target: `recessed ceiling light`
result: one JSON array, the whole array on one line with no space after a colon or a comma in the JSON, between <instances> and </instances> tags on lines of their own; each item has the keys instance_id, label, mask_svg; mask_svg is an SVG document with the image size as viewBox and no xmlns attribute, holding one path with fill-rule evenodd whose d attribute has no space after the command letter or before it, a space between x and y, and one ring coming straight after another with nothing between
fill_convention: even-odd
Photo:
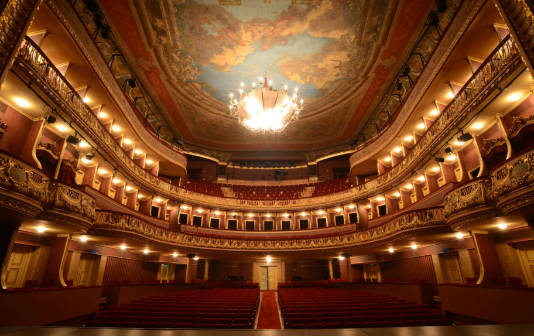
<instances>
[{"instance_id":1,"label":"recessed ceiling light","mask_svg":"<svg viewBox=\"0 0 534 336\"><path fill-rule=\"evenodd\" d=\"M37 231L41 233L47 230L47 228L40 226L41 227L37 227Z\"/></svg>"},{"instance_id":2,"label":"recessed ceiling light","mask_svg":"<svg viewBox=\"0 0 534 336\"><path fill-rule=\"evenodd\" d=\"M272 259L272 258L268 256L266 259L267 263L271 263Z\"/></svg>"},{"instance_id":3,"label":"recessed ceiling light","mask_svg":"<svg viewBox=\"0 0 534 336\"><path fill-rule=\"evenodd\" d=\"M251 218L253 217L253 214L248 214L248 217Z\"/></svg>"},{"instance_id":4,"label":"recessed ceiling light","mask_svg":"<svg viewBox=\"0 0 534 336\"><path fill-rule=\"evenodd\" d=\"M397 192L393 195L396 197L400 197L400 193L398 192Z\"/></svg>"},{"instance_id":5,"label":"recessed ceiling light","mask_svg":"<svg viewBox=\"0 0 534 336\"><path fill-rule=\"evenodd\" d=\"M394 150L394 152L399 153L403 150L402 149L401 147L396 147Z\"/></svg>"},{"instance_id":6,"label":"recessed ceiling light","mask_svg":"<svg viewBox=\"0 0 534 336\"><path fill-rule=\"evenodd\" d=\"M302 211L301 216L306 216L306 214L307 213L303 212Z\"/></svg>"},{"instance_id":7,"label":"recessed ceiling light","mask_svg":"<svg viewBox=\"0 0 534 336\"><path fill-rule=\"evenodd\" d=\"M464 234L462 233L457 233L456 236L458 239L462 239L464 236Z\"/></svg>"},{"instance_id":8,"label":"recessed ceiling light","mask_svg":"<svg viewBox=\"0 0 534 336\"><path fill-rule=\"evenodd\" d=\"M150 164L149 165L153 163L153 161L149 159L147 159L146 162L146 164Z\"/></svg>"},{"instance_id":9,"label":"recessed ceiling light","mask_svg":"<svg viewBox=\"0 0 534 336\"><path fill-rule=\"evenodd\" d=\"M86 164L90 163L92 161L85 158L82 158L82 162Z\"/></svg>"},{"instance_id":10,"label":"recessed ceiling light","mask_svg":"<svg viewBox=\"0 0 534 336\"><path fill-rule=\"evenodd\" d=\"M349 208L352 209L355 207L352 203L350 206L349 204Z\"/></svg>"},{"instance_id":11,"label":"recessed ceiling light","mask_svg":"<svg viewBox=\"0 0 534 336\"><path fill-rule=\"evenodd\" d=\"M89 147L89 145L85 140L81 140L79 144L80 147L83 148Z\"/></svg>"},{"instance_id":12,"label":"recessed ceiling light","mask_svg":"<svg viewBox=\"0 0 534 336\"><path fill-rule=\"evenodd\" d=\"M344 260L346 258L342 255L341 255L337 258L340 260Z\"/></svg>"},{"instance_id":13,"label":"recessed ceiling light","mask_svg":"<svg viewBox=\"0 0 534 336\"><path fill-rule=\"evenodd\" d=\"M81 236L80 239L81 242L86 242L88 240L87 236Z\"/></svg>"},{"instance_id":14,"label":"recessed ceiling light","mask_svg":"<svg viewBox=\"0 0 534 336\"><path fill-rule=\"evenodd\" d=\"M420 129L425 129L425 124L424 123L420 123L417 127Z\"/></svg>"},{"instance_id":15,"label":"recessed ceiling light","mask_svg":"<svg viewBox=\"0 0 534 336\"><path fill-rule=\"evenodd\" d=\"M147 250L146 248L144 251L144 254L148 254L149 252L148 248Z\"/></svg>"},{"instance_id":16,"label":"recessed ceiling light","mask_svg":"<svg viewBox=\"0 0 534 336\"><path fill-rule=\"evenodd\" d=\"M99 168L98 171L98 173L102 174L106 174L107 172L108 171L102 168Z\"/></svg>"},{"instance_id":17,"label":"recessed ceiling light","mask_svg":"<svg viewBox=\"0 0 534 336\"><path fill-rule=\"evenodd\" d=\"M422 176L418 177L418 180L421 181L425 181L425 176L424 175L420 175Z\"/></svg>"},{"instance_id":18,"label":"recessed ceiling light","mask_svg":"<svg viewBox=\"0 0 534 336\"><path fill-rule=\"evenodd\" d=\"M129 191L133 189L131 186L126 186L126 190Z\"/></svg>"},{"instance_id":19,"label":"recessed ceiling light","mask_svg":"<svg viewBox=\"0 0 534 336\"><path fill-rule=\"evenodd\" d=\"M186 205L182 205L181 208L185 210L186 208L187 210L187 206Z\"/></svg>"},{"instance_id":20,"label":"recessed ceiling light","mask_svg":"<svg viewBox=\"0 0 534 336\"><path fill-rule=\"evenodd\" d=\"M323 215L323 211L321 210L319 211L318 212L319 215Z\"/></svg>"},{"instance_id":21,"label":"recessed ceiling light","mask_svg":"<svg viewBox=\"0 0 534 336\"><path fill-rule=\"evenodd\" d=\"M174 252L176 253L173 253L173 257L176 257L174 258L178 257L178 253Z\"/></svg>"},{"instance_id":22,"label":"recessed ceiling light","mask_svg":"<svg viewBox=\"0 0 534 336\"><path fill-rule=\"evenodd\" d=\"M483 128L484 127L484 123L482 122L478 122L472 125L474 126L471 126L475 129L479 130Z\"/></svg>"},{"instance_id":23,"label":"recessed ceiling light","mask_svg":"<svg viewBox=\"0 0 534 336\"><path fill-rule=\"evenodd\" d=\"M392 249L391 247L388 251L391 253L395 252L394 251L393 247Z\"/></svg>"},{"instance_id":24,"label":"recessed ceiling light","mask_svg":"<svg viewBox=\"0 0 534 336\"><path fill-rule=\"evenodd\" d=\"M197 209L196 211L199 213L203 212L202 211L202 209Z\"/></svg>"},{"instance_id":25,"label":"recessed ceiling light","mask_svg":"<svg viewBox=\"0 0 534 336\"><path fill-rule=\"evenodd\" d=\"M380 202L384 200L384 197L380 196L376 198L377 199L375 200Z\"/></svg>"},{"instance_id":26,"label":"recessed ceiling light","mask_svg":"<svg viewBox=\"0 0 534 336\"><path fill-rule=\"evenodd\" d=\"M117 125L113 125L112 127L112 131L117 132L121 130L121 128Z\"/></svg>"},{"instance_id":27,"label":"recessed ceiling light","mask_svg":"<svg viewBox=\"0 0 534 336\"><path fill-rule=\"evenodd\" d=\"M283 216L287 218L289 216L286 212Z\"/></svg>"},{"instance_id":28,"label":"recessed ceiling light","mask_svg":"<svg viewBox=\"0 0 534 336\"><path fill-rule=\"evenodd\" d=\"M508 98L509 101L518 101L522 96L522 94L520 93L516 93L509 95Z\"/></svg>"},{"instance_id":29,"label":"recessed ceiling light","mask_svg":"<svg viewBox=\"0 0 534 336\"><path fill-rule=\"evenodd\" d=\"M439 172L440 171L440 167L438 166L434 167L431 169L435 172Z\"/></svg>"},{"instance_id":30,"label":"recessed ceiling light","mask_svg":"<svg viewBox=\"0 0 534 336\"><path fill-rule=\"evenodd\" d=\"M124 144L128 145L132 143L132 141L130 139L126 138L123 140Z\"/></svg>"},{"instance_id":31,"label":"recessed ceiling light","mask_svg":"<svg viewBox=\"0 0 534 336\"><path fill-rule=\"evenodd\" d=\"M336 210L337 212L341 212L343 210L341 208L337 208Z\"/></svg>"},{"instance_id":32,"label":"recessed ceiling light","mask_svg":"<svg viewBox=\"0 0 534 336\"><path fill-rule=\"evenodd\" d=\"M143 153L143 151L139 149L136 149L134 150L135 154L139 154Z\"/></svg>"},{"instance_id":33,"label":"recessed ceiling light","mask_svg":"<svg viewBox=\"0 0 534 336\"><path fill-rule=\"evenodd\" d=\"M456 147L457 146L463 146L465 142L457 140L455 142Z\"/></svg>"},{"instance_id":34,"label":"recessed ceiling light","mask_svg":"<svg viewBox=\"0 0 534 336\"><path fill-rule=\"evenodd\" d=\"M215 211L214 213L215 215L219 215L221 213L219 211Z\"/></svg>"},{"instance_id":35,"label":"recessed ceiling light","mask_svg":"<svg viewBox=\"0 0 534 336\"><path fill-rule=\"evenodd\" d=\"M200 257L196 256L192 259L197 260L199 260L199 258Z\"/></svg>"},{"instance_id":36,"label":"recessed ceiling light","mask_svg":"<svg viewBox=\"0 0 534 336\"><path fill-rule=\"evenodd\" d=\"M506 229L507 228L507 224L498 224L498 228L501 229Z\"/></svg>"},{"instance_id":37,"label":"recessed ceiling light","mask_svg":"<svg viewBox=\"0 0 534 336\"><path fill-rule=\"evenodd\" d=\"M170 210L172 209L171 206L166 206L168 207L165 209Z\"/></svg>"},{"instance_id":38,"label":"recessed ceiling light","mask_svg":"<svg viewBox=\"0 0 534 336\"><path fill-rule=\"evenodd\" d=\"M454 98L455 94L451 91L449 91L446 96L448 97L446 98Z\"/></svg>"},{"instance_id":39,"label":"recessed ceiling light","mask_svg":"<svg viewBox=\"0 0 534 336\"><path fill-rule=\"evenodd\" d=\"M107 117L107 114L104 112L99 112L99 115L98 113L99 118L103 118L102 119Z\"/></svg>"},{"instance_id":40,"label":"recessed ceiling light","mask_svg":"<svg viewBox=\"0 0 534 336\"><path fill-rule=\"evenodd\" d=\"M157 199L156 197L155 202L160 203L162 202L162 199L158 198Z\"/></svg>"},{"instance_id":41,"label":"recessed ceiling light","mask_svg":"<svg viewBox=\"0 0 534 336\"><path fill-rule=\"evenodd\" d=\"M384 161L389 162L391 161L391 157L387 156L389 157L386 157L385 156Z\"/></svg>"},{"instance_id":42,"label":"recessed ceiling light","mask_svg":"<svg viewBox=\"0 0 534 336\"><path fill-rule=\"evenodd\" d=\"M143 197L143 195L139 194L138 194L137 198L140 199Z\"/></svg>"},{"instance_id":43,"label":"recessed ceiling light","mask_svg":"<svg viewBox=\"0 0 534 336\"><path fill-rule=\"evenodd\" d=\"M87 96L83 98L83 102L85 103L89 103L91 101L89 97L88 98Z\"/></svg>"},{"instance_id":44,"label":"recessed ceiling light","mask_svg":"<svg viewBox=\"0 0 534 336\"><path fill-rule=\"evenodd\" d=\"M409 135L410 136L407 136L403 139L407 142L409 142L413 140L413 136Z\"/></svg>"},{"instance_id":45,"label":"recessed ceiling light","mask_svg":"<svg viewBox=\"0 0 534 336\"><path fill-rule=\"evenodd\" d=\"M112 180L114 184L118 184L122 182L120 179L116 178L115 178Z\"/></svg>"},{"instance_id":46,"label":"recessed ceiling light","mask_svg":"<svg viewBox=\"0 0 534 336\"><path fill-rule=\"evenodd\" d=\"M272 216L269 214L267 214L266 217L269 218Z\"/></svg>"},{"instance_id":47,"label":"recessed ceiling light","mask_svg":"<svg viewBox=\"0 0 534 336\"><path fill-rule=\"evenodd\" d=\"M434 109L429 113L433 116L437 116L439 113L438 109Z\"/></svg>"},{"instance_id":48,"label":"recessed ceiling light","mask_svg":"<svg viewBox=\"0 0 534 336\"><path fill-rule=\"evenodd\" d=\"M60 124L56 124L56 128L61 132L66 132L68 129L68 127L64 125Z\"/></svg>"},{"instance_id":49,"label":"recessed ceiling light","mask_svg":"<svg viewBox=\"0 0 534 336\"><path fill-rule=\"evenodd\" d=\"M14 100L14 102L20 107L28 107L32 105L26 100L22 98L16 97L12 99Z\"/></svg>"},{"instance_id":50,"label":"recessed ceiling light","mask_svg":"<svg viewBox=\"0 0 534 336\"><path fill-rule=\"evenodd\" d=\"M412 187L412 184L408 184L404 186L408 189L412 189L413 185Z\"/></svg>"},{"instance_id":51,"label":"recessed ceiling light","mask_svg":"<svg viewBox=\"0 0 534 336\"><path fill-rule=\"evenodd\" d=\"M125 250L126 248L126 247L124 244L120 246L121 251L122 250Z\"/></svg>"},{"instance_id":52,"label":"recessed ceiling light","mask_svg":"<svg viewBox=\"0 0 534 336\"><path fill-rule=\"evenodd\" d=\"M456 155L452 154L451 156L450 154L447 158L447 160L451 162L456 160Z\"/></svg>"},{"instance_id":53,"label":"recessed ceiling light","mask_svg":"<svg viewBox=\"0 0 534 336\"><path fill-rule=\"evenodd\" d=\"M416 244L412 244L411 247L413 249L417 249L418 246Z\"/></svg>"}]
</instances>

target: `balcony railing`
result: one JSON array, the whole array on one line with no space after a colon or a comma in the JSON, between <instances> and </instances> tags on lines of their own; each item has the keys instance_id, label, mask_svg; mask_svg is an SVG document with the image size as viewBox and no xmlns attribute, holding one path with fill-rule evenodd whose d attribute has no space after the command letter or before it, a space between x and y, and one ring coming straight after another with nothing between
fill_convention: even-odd
<instances>
[{"instance_id":1,"label":"balcony railing","mask_svg":"<svg viewBox=\"0 0 534 336\"><path fill-rule=\"evenodd\" d=\"M243 200L231 198L209 196L177 187L147 172L132 161L95 116L36 45L28 38L20 51L19 62L27 69L30 75L36 78L56 101L77 123L85 128L95 142L108 153L133 180L136 184L167 198L208 207L216 207L237 210L248 210L252 207L263 209L289 211L324 206L336 205L370 197L398 185L420 165L423 161L468 114L492 91L487 89L501 79L515 67L521 64L519 52L511 38L507 36L491 54L453 100L416 144L408 155L396 166L371 181L339 193L319 197L290 200Z\"/></svg>"},{"instance_id":2,"label":"balcony railing","mask_svg":"<svg viewBox=\"0 0 534 336\"><path fill-rule=\"evenodd\" d=\"M180 233L155 226L135 217L106 211L97 211L97 217L90 234L120 236L121 231L123 237L144 242L149 242L167 246L215 250L219 249L245 251L277 250L295 252L313 249L344 248L355 248L369 246L382 243L387 240L389 242L399 240L413 235L450 232L450 228L445 223L442 208L431 208L411 212L397 216L385 224L368 229L353 232L346 234L316 238L299 238L281 239L277 237L259 239L255 236L237 239L221 237L209 237Z\"/></svg>"}]
</instances>

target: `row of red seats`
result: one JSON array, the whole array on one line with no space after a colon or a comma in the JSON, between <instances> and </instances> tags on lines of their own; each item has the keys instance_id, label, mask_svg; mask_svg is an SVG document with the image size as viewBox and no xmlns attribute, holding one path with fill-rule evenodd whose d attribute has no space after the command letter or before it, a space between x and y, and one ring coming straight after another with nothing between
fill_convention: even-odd
<instances>
[{"instance_id":1,"label":"row of red seats","mask_svg":"<svg viewBox=\"0 0 534 336\"><path fill-rule=\"evenodd\" d=\"M350 182L345 178L341 178L339 179L327 181L319 182L314 185L314 190L312 196L313 197L321 196L335 193L347 190L353 187Z\"/></svg>"},{"instance_id":2,"label":"row of red seats","mask_svg":"<svg viewBox=\"0 0 534 336\"><path fill-rule=\"evenodd\" d=\"M189 179L188 184L187 182L184 189L189 190L209 195L221 197L224 197L224 194L219 184L203 181L193 179Z\"/></svg>"},{"instance_id":3,"label":"row of red seats","mask_svg":"<svg viewBox=\"0 0 534 336\"><path fill-rule=\"evenodd\" d=\"M140 280L139 279L138 284L176 284L185 283L185 279L180 279L176 280L172 279L174 280L154 280L156 281L148 280ZM113 280L113 285L127 285L131 284L129 279L123 279L122 281L118 279L114 279L116 280Z\"/></svg>"},{"instance_id":4,"label":"row of red seats","mask_svg":"<svg viewBox=\"0 0 534 336\"><path fill-rule=\"evenodd\" d=\"M218 288L214 289L199 289L191 291L175 292L162 296L150 296L119 306L113 306L96 314L86 326L93 327L111 327L174 328L218 328L225 329L230 328L243 329L252 327L256 316L259 299L259 289L243 288Z\"/></svg>"},{"instance_id":5,"label":"row of red seats","mask_svg":"<svg viewBox=\"0 0 534 336\"><path fill-rule=\"evenodd\" d=\"M387 295L378 295L350 290L317 288L281 288L279 292L279 301L286 328L295 329L310 328L308 329L337 328L372 327L387 326L391 327L402 326L435 325L447 325L451 322L444 318L443 313L429 309L428 305L421 305L401 299Z\"/></svg>"}]
</instances>

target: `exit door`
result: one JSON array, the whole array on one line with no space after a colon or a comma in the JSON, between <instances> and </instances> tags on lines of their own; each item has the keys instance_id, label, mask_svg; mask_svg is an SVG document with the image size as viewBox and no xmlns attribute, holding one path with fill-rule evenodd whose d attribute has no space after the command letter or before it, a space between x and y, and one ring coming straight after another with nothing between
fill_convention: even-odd
<instances>
[{"instance_id":1,"label":"exit door","mask_svg":"<svg viewBox=\"0 0 534 336\"><path fill-rule=\"evenodd\" d=\"M278 281L277 280L277 267L275 266L263 266L259 268L261 269L260 279L260 289L263 290L277 290Z\"/></svg>"}]
</instances>

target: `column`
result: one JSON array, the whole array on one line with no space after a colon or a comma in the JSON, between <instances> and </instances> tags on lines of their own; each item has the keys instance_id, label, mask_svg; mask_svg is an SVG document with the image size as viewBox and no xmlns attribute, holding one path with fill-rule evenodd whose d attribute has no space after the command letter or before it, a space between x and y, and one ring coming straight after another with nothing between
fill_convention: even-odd
<instances>
[{"instance_id":1,"label":"column","mask_svg":"<svg viewBox=\"0 0 534 336\"><path fill-rule=\"evenodd\" d=\"M435 273L437 282L439 284L445 283L442 270L440 261L439 254L433 254L431 255Z\"/></svg>"},{"instance_id":2,"label":"column","mask_svg":"<svg viewBox=\"0 0 534 336\"><path fill-rule=\"evenodd\" d=\"M50 253L46 270L43 278L49 280L54 280L55 287L63 287L67 286L63 274L65 261L70 240L70 235L66 234L58 235Z\"/></svg>"},{"instance_id":3,"label":"column","mask_svg":"<svg viewBox=\"0 0 534 336\"><path fill-rule=\"evenodd\" d=\"M350 283L354 282L353 281L352 276L351 261L350 256L347 252L345 259L346 267L347 281Z\"/></svg>"},{"instance_id":4,"label":"column","mask_svg":"<svg viewBox=\"0 0 534 336\"><path fill-rule=\"evenodd\" d=\"M100 256L99 260L97 261L96 262L95 269L97 270L95 279L96 280L92 283L97 286L101 286L102 284L106 266L108 256Z\"/></svg>"},{"instance_id":5,"label":"column","mask_svg":"<svg viewBox=\"0 0 534 336\"><path fill-rule=\"evenodd\" d=\"M188 257L187 260L186 268L185 283L190 283L191 264L192 257Z\"/></svg>"},{"instance_id":6,"label":"column","mask_svg":"<svg viewBox=\"0 0 534 336\"><path fill-rule=\"evenodd\" d=\"M226 172L228 163L224 162L220 162L218 163L217 172L217 182L226 183L227 181Z\"/></svg>"},{"instance_id":7,"label":"column","mask_svg":"<svg viewBox=\"0 0 534 336\"><path fill-rule=\"evenodd\" d=\"M334 278L333 276L333 272L332 259L328 259L329 275L329 279L333 279Z\"/></svg>"},{"instance_id":8,"label":"column","mask_svg":"<svg viewBox=\"0 0 534 336\"><path fill-rule=\"evenodd\" d=\"M534 74L534 53L531 51L534 50L534 41L533 37L534 33L534 19L531 6L528 2L528 0L494 0L494 1L510 31L510 33L519 49L523 59L532 74Z\"/></svg>"},{"instance_id":9,"label":"column","mask_svg":"<svg viewBox=\"0 0 534 336\"><path fill-rule=\"evenodd\" d=\"M28 29L38 8L42 0L8 0L4 7L0 9L1 10L0 17L0 50L3 50L0 54L0 87L11 67Z\"/></svg>"},{"instance_id":10,"label":"column","mask_svg":"<svg viewBox=\"0 0 534 336\"><path fill-rule=\"evenodd\" d=\"M504 276L492 238L486 231L472 231L470 232L474 242L480 267L479 278L476 284L488 285L492 285L492 278L503 278Z\"/></svg>"},{"instance_id":11,"label":"column","mask_svg":"<svg viewBox=\"0 0 534 336\"><path fill-rule=\"evenodd\" d=\"M206 259L205 262L204 279L205 280L209 280L209 260Z\"/></svg>"},{"instance_id":12,"label":"column","mask_svg":"<svg viewBox=\"0 0 534 336\"><path fill-rule=\"evenodd\" d=\"M1 285L0 290L7 290L6 282L7 270L9 263L10 256L12 251L16 236L18 232L21 222L17 221L2 221L0 224L0 249L1 277L0 275Z\"/></svg>"},{"instance_id":13,"label":"column","mask_svg":"<svg viewBox=\"0 0 534 336\"><path fill-rule=\"evenodd\" d=\"M285 271L285 260L282 259L281 262L281 275L280 275L282 283L285 283L286 282Z\"/></svg>"}]
</instances>

